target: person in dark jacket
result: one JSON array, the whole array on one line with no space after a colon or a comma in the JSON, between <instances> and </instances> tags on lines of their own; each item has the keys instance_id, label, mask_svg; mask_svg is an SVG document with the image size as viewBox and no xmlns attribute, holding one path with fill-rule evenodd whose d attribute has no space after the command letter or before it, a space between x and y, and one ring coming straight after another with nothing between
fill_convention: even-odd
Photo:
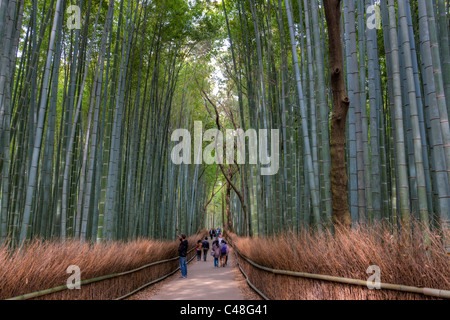
<instances>
[{"instance_id":1,"label":"person in dark jacket","mask_svg":"<svg viewBox=\"0 0 450 320\"><path fill-rule=\"evenodd\" d=\"M208 237L205 237L205 239L202 243L203 252L204 260L205 261L206 261L207 255L209 248L210 245L209 244Z\"/></svg>"},{"instance_id":2,"label":"person in dark jacket","mask_svg":"<svg viewBox=\"0 0 450 320\"><path fill-rule=\"evenodd\" d=\"M187 259L188 241L186 240L186 236L187 235L183 234L178 236L179 239L181 243L180 244L178 248L180 265L181 274L180 278L187 278Z\"/></svg>"}]
</instances>

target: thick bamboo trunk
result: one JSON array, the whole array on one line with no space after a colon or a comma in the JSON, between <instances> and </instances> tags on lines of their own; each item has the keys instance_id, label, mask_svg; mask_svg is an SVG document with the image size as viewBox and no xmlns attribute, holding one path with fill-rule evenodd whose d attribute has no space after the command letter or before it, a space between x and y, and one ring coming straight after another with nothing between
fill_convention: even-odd
<instances>
[{"instance_id":1,"label":"thick bamboo trunk","mask_svg":"<svg viewBox=\"0 0 450 320\"><path fill-rule=\"evenodd\" d=\"M347 179L345 159L345 123L350 101L347 95L345 87L341 37L340 26L341 11L340 10L341 0L325 0L324 2L326 19L328 27L329 47L329 55L332 91L333 95L333 111L331 123L330 145L331 161L331 184L333 219L335 226L351 227L351 222L350 213L348 209L347 194Z\"/></svg>"}]
</instances>

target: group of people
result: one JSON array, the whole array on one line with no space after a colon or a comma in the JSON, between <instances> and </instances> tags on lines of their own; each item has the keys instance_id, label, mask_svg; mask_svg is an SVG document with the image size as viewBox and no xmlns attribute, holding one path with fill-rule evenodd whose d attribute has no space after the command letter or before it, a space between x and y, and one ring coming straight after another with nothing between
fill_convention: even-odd
<instances>
[{"instance_id":1,"label":"group of people","mask_svg":"<svg viewBox=\"0 0 450 320\"><path fill-rule=\"evenodd\" d=\"M220 228L215 229L211 228L209 232L211 240L214 238L216 239L212 242L212 249L210 254L214 259L214 267L226 267L228 259L229 247L225 240L222 238L222 234ZM207 255L210 248L208 237L205 237L203 241L199 240L196 247L197 251L197 261L201 261L201 255L203 252L203 258L206 262Z\"/></svg>"},{"instance_id":2,"label":"group of people","mask_svg":"<svg viewBox=\"0 0 450 320\"><path fill-rule=\"evenodd\" d=\"M214 238L221 236L221 229L219 228L213 229L215 228L211 228L209 231L210 239L212 240Z\"/></svg>"},{"instance_id":3,"label":"group of people","mask_svg":"<svg viewBox=\"0 0 450 320\"><path fill-rule=\"evenodd\" d=\"M228 259L229 247L225 240L219 235L213 242L210 255L214 257L214 267L226 267ZM207 255L210 248L208 237L205 237L204 241L198 240L196 249L197 251L197 261L201 261L201 256L203 252L203 260L207 262Z\"/></svg>"},{"instance_id":4,"label":"group of people","mask_svg":"<svg viewBox=\"0 0 450 320\"><path fill-rule=\"evenodd\" d=\"M214 267L224 267L227 265L229 250L229 246L223 238L221 232L219 228L215 229L211 229L210 232L211 241L214 237L216 239L212 242L211 255L214 259ZM178 236L180 241L180 244L178 249L180 261L180 266L181 274L180 278L187 278L187 260L188 242L185 234L183 234ZM203 241L198 239L196 249L197 257L197 261L201 261L201 257L203 252L203 259L206 263L209 249L210 249L210 244L207 236Z\"/></svg>"}]
</instances>

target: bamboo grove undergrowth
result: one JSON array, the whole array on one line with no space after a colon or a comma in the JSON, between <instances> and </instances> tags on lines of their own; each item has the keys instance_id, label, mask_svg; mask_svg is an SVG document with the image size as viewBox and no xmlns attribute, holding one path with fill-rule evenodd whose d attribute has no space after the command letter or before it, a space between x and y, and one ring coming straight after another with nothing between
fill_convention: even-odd
<instances>
[{"instance_id":1,"label":"bamboo grove undergrowth","mask_svg":"<svg viewBox=\"0 0 450 320\"><path fill-rule=\"evenodd\" d=\"M155 0L3 0L0 4L0 165L1 174L0 240L11 239L16 244L32 238L79 239L83 241L128 240L144 237L173 239L180 231L189 234L218 223L241 235L269 235L287 230L331 228L340 205L333 207L333 192L344 192L347 198L341 198L352 221L367 224L381 221L395 227L408 225L414 217L430 228L438 230L449 225L450 191L450 130L448 120L450 91L449 2L444 0L341 0L233 0L219 1ZM239 164L174 164L169 157L175 142L171 140L172 131L179 128L194 129L194 121L203 121L206 129L280 129L280 168L276 175L260 175L265 165ZM335 46L328 41L331 34L341 37L343 68L340 72L348 97L341 158L339 176L349 180L340 190L333 190L333 160L336 155L332 122L337 101L333 99L332 87ZM339 29L330 30L324 7L331 4L339 13ZM79 28L71 27L78 8L82 18Z\"/></svg>"}]
</instances>

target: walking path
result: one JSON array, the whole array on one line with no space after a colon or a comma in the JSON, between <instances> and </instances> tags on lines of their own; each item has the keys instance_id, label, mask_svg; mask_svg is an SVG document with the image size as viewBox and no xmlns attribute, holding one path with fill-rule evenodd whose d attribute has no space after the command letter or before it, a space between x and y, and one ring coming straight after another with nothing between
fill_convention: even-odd
<instances>
[{"instance_id":1,"label":"walking path","mask_svg":"<svg viewBox=\"0 0 450 320\"><path fill-rule=\"evenodd\" d=\"M176 278L165 284L157 294L149 297L149 300L245 300L234 277L233 271L234 265L234 258L230 248L227 267L214 268L214 258L210 255L211 249L209 249L207 257L207 262L203 261L203 254L201 261L196 261L196 257L188 266L187 279ZM210 240L210 248L212 248L212 243Z\"/></svg>"}]
</instances>

